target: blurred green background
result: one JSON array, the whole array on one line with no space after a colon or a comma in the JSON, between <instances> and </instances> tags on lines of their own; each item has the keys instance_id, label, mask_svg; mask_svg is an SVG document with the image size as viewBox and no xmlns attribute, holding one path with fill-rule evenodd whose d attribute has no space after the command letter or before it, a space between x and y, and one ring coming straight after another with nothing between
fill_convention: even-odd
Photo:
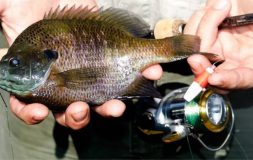
<instances>
[{"instance_id":1,"label":"blurred green background","mask_svg":"<svg viewBox=\"0 0 253 160\"><path fill-rule=\"evenodd\" d=\"M0 48L3 48L8 47L5 37L4 37L2 32L0 32Z\"/></svg>"}]
</instances>

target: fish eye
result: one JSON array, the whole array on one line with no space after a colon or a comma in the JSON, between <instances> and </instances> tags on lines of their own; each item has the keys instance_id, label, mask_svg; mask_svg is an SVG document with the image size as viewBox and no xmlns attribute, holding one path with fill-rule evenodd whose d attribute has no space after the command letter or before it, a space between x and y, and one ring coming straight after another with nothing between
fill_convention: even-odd
<instances>
[{"instance_id":1,"label":"fish eye","mask_svg":"<svg viewBox=\"0 0 253 160\"><path fill-rule=\"evenodd\" d=\"M12 67L18 67L20 63L20 60L18 58L14 58L14 57L9 60L9 65Z\"/></svg>"}]
</instances>

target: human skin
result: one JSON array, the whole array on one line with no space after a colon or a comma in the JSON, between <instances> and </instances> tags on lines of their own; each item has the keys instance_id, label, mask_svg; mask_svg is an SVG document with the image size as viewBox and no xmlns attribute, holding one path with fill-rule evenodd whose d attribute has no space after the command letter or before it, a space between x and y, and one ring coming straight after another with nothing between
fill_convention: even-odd
<instances>
[{"instance_id":1,"label":"human skin","mask_svg":"<svg viewBox=\"0 0 253 160\"><path fill-rule=\"evenodd\" d=\"M0 8L1 22L5 36L10 46L17 36L26 28L33 23L37 21L42 19L45 13L49 12L50 9L60 6L61 8L67 5L70 6L76 5L77 6L81 5L86 6L95 10L97 9L95 0L75 0L71 1L65 0L45 0L41 1L31 0L0 0ZM61 113L54 113L55 118L57 122L64 126L69 127L75 130L80 129L84 127L89 123L90 117L90 109L87 103L83 102L74 102L68 106L65 112ZM37 103L30 104L26 104L20 101L13 96L10 96L10 107L13 113L19 118L28 124L36 124L44 120L48 116L49 112L48 108L44 105ZM126 106L122 101L116 100L112 100L105 102L102 106L97 106L93 108L96 112L105 117L118 117L122 115L124 111ZM155 65L150 67L142 72L143 76L149 79L155 80L159 79L162 75L162 70L160 65Z\"/></svg>"},{"instance_id":2,"label":"human skin","mask_svg":"<svg viewBox=\"0 0 253 160\"><path fill-rule=\"evenodd\" d=\"M239 15L253 12L253 1L243 0L209 0L204 8L194 13L187 23L184 32L186 34L198 35L201 39L201 43L200 50L203 52L209 52L218 54L224 58L225 62L218 66L213 74L208 79L209 84L221 92L226 93L231 90L238 89L247 89L253 87L253 25L223 29L222 30L218 30L219 25L226 17L231 16ZM209 61L204 57L200 55L195 55L188 58L188 62L191 67L193 72L196 76L203 72L205 68L211 65Z\"/></svg>"}]
</instances>

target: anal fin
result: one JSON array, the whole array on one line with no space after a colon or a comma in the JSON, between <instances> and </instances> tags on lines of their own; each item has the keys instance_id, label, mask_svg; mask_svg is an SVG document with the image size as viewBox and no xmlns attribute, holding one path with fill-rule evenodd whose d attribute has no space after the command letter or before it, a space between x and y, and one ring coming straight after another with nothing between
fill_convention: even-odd
<instances>
[{"instance_id":1,"label":"anal fin","mask_svg":"<svg viewBox=\"0 0 253 160\"><path fill-rule=\"evenodd\" d=\"M153 81L147 79L140 75L137 78L132 85L129 86L126 91L122 97L118 97L121 99L139 98L149 98L147 97L161 98L161 95L155 87L154 88Z\"/></svg>"}]
</instances>

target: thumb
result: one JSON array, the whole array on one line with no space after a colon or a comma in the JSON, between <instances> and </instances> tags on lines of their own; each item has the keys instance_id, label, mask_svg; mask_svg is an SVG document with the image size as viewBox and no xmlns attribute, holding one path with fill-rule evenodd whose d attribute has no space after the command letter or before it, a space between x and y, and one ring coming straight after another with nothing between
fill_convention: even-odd
<instances>
[{"instance_id":1,"label":"thumb","mask_svg":"<svg viewBox=\"0 0 253 160\"><path fill-rule=\"evenodd\" d=\"M209 84L210 84L217 87L225 89L245 89L252 88L253 84L252 81L253 77L253 73L252 69L245 67L241 67L237 68L228 70L219 70L215 72L210 76L208 80Z\"/></svg>"},{"instance_id":2,"label":"thumb","mask_svg":"<svg viewBox=\"0 0 253 160\"><path fill-rule=\"evenodd\" d=\"M210 49L214 44L214 43L217 38L218 31L218 27L223 20L227 17L230 11L231 7L231 2L228 0L214 0L208 7L207 5L207 9L200 22L199 25L197 33L197 35L201 37L202 38L201 45L201 49L202 51L206 51Z\"/></svg>"}]
</instances>

